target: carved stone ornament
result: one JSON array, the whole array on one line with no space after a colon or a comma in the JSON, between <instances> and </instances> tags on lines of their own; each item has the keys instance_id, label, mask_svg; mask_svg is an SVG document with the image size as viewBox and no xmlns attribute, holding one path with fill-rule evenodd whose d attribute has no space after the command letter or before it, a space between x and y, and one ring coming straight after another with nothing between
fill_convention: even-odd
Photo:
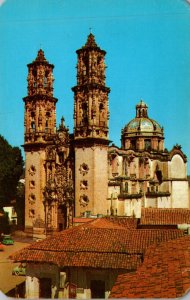
<instances>
[{"instance_id":1,"label":"carved stone ornament","mask_svg":"<svg viewBox=\"0 0 190 300\"><path fill-rule=\"evenodd\" d=\"M84 190L88 189L88 181L86 180L81 180L80 185L80 189Z\"/></svg>"},{"instance_id":2,"label":"carved stone ornament","mask_svg":"<svg viewBox=\"0 0 190 300\"><path fill-rule=\"evenodd\" d=\"M79 200L80 204L80 206L84 207L88 205L89 201L89 199L87 195L83 194L84 195L81 195Z\"/></svg>"},{"instance_id":3,"label":"carved stone ornament","mask_svg":"<svg viewBox=\"0 0 190 300\"><path fill-rule=\"evenodd\" d=\"M31 176L32 176L36 173L36 169L34 165L31 165L31 166L28 171Z\"/></svg>"},{"instance_id":4,"label":"carved stone ornament","mask_svg":"<svg viewBox=\"0 0 190 300\"><path fill-rule=\"evenodd\" d=\"M39 215L38 216L35 221L34 220L33 226L37 228L44 228L45 224L43 220L41 219Z\"/></svg>"},{"instance_id":5,"label":"carved stone ornament","mask_svg":"<svg viewBox=\"0 0 190 300\"><path fill-rule=\"evenodd\" d=\"M34 194L32 192L29 196L29 202L30 204L34 204L36 200L36 198Z\"/></svg>"},{"instance_id":6,"label":"carved stone ornament","mask_svg":"<svg viewBox=\"0 0 190 300\"><path fill-rule=\"evenodd\" d=\"M89 169L88 165L84 163L82 165L81 163L79 170L82 175L84 175L88 173Z\"/></svg>"},{"instance_id":7,"label":"carved stone ornament","mask_svg":"<svg viewBox=\"0 0 190 300\"><path fill-rule=\"evenodd\" d=\"M46 151L46 154L47 160L55 160L56 158L56 151L54 147L48 147Z\"/></svg>"}]
</instances>

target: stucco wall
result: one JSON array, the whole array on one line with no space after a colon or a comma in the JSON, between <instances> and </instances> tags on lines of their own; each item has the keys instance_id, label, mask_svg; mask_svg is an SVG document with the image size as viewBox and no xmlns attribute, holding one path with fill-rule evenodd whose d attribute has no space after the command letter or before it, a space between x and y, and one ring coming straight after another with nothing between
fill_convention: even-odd
<instances>
[{"instance_id":1,"label":"stucco wall","mask_svg":"<svg viewBox=\"0 0 190 300\"><path fill-rule=\"evenodd\" d=\"M179 181L175 180L177 181L172 181L171 186L172 184L172 207L175 208L189 208L189 190L188 181Z\"/></svg>"},{"instance_id":2,"label":"stucco wall","mask_svg":"<svg viewBox=\"0 0 190 300\"><path fill-rule=\"evenodd\" d=\"M75 190L76 212L76 216L80 216L80 214L86 211L91 211L92 214L102 214L106 215L108 206L107 199L107 185L108 181L107 158L107 147L101 146L95 146L97 147L75 148ZM85 194L88 198L88 203L82 203L80 199ZM82 188L81 184L83 180L87 182L87 188ZM87 172L83 171L82 167L84 163L87 167Z\"/></svg>"},{"instance_id":3,"label":"stucco wall","mask_svg":"<svg viewBox=\"0 0 190 300\"><path fill-rule=\"evenodd\" d=\"M186 178L186 165L183 160L181 156L178 154L177 154L173 156L170 164L171 172L171 178Z\"/></svg>"},{"instance_id":4,"label":"stucco wall","mask_svg":"<svg viewBox=\"0 0 190 300\"><path fill-rule=\"evenodd\" d=\"M33 225L36 220L36 219L40 219L44 221L45 217L44 213L43 196L43 191L45 184L45 173L44 164L45 156L45 152L46 151L42 150L40 151L30 152L26 152L26 165L25 198L25 223L26 231L28 227L29 228L33 227ZM31 195L34 195L34 199L31 198Z\"/></svg>"},{"instance_id":5,"label":"stucco wall","mask_svg":"<svg viewBox=\"0 0 190 300\"><path fill-rule=\"evenodd\" d=\"M95 280L97 281L102 280L105 284L105 298L108 298L110 292L118 275L122 272L116 269L110 270L102 269L80 268L71 268L65 272L66 276L64 282L64 286L60 287L60 271L58 267L54 265L49 264L35 264L31 263L27 265L26 288L26 298L31 299L40 298L40 278L51 278L51 298L68 298L69 294L69 283L76 286L77 299L92 299L91 288L91 281Z\"/></svg>"}]
</instances>

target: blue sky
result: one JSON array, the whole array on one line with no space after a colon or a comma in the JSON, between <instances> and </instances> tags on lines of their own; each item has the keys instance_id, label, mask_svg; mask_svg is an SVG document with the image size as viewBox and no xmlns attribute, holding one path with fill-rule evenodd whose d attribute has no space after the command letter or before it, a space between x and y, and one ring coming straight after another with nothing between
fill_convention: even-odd
<instances>
[{"instance_id":1,"label":"blue sky","mask_svg":"<svg viewBox=\"0 0 190 300\"><path fill-rule=\"evenodd\" d=\"M106 59L106 84L112 89L109 96L110 118L110 138L116 145L120 146L121 129L135 116L135 106L142 98L149 107L149 116L157 121L164 128L165 136L165 147L169 150L177 143L182 145L182 149L190 160L190 6L189 1L183 0L26 0L0 0L0 7L0 134L4 136L12 146L22 146L24 139L24 128L23 124L24 114L24 104L22 100L27 94L27 64L34 60L40 47L44 50L47 60L55 65L54 74L55 79L54 90L54 96L59 99L57 106L57 126L63 114L68 127L73 131L73 93L71 89L76 83L76 69L77 57L75 51L84 45L91 28L98 45L107 52Z\"/></svg>"}]
</instances>

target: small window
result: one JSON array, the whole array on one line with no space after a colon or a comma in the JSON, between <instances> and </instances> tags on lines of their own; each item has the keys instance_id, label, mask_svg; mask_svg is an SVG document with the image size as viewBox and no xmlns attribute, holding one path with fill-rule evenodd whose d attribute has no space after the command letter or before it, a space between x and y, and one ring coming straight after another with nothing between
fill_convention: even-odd
<instances>
[{"instance_id":1,"label":"small window","mask_svg":"<svg viewBox=\"0 0 190 300\"><path fill-rule=\"evenodd\" d=\"M135 150L136 148L136 140L131 140L131 149Z\"/></svg>"},{"instance_id":2,"label":"small window","mask_svg":"<svg viewBox=\"0 0 190 300\"><path fill-rule=\"evenodd\" d=\"M35 122L33 120L31 123L31 127L32 131L35 131Z\"/></svg>"},{"instance_id":3,"label":"small window","mask_svg":"<svg viewBox=\"0 0 190 300\"><path fill-rule=\"evenodd\" d=\"M128 192L128 182L125 182L125 192Z\"/></svg>"},{"instance_id":4,"label":"small window","mask_svg":"<svg viewBox=\"0 0 190 300\"><path fill-rule=\"evenodd\" d=\"M101 103L100 102L99 109L101 112L104 108L103 104Z\"/></svg>"},{"instance_id":5,"label":"small window","mask_svg":"<svg viewBox=\"0 0 190 300\"><path fill-rule=\"evenodd\" d=\"M151 148L151 140L149 139L145 139L144 142L144 146L145 150L150 150Z\"/></svg>"},{"instance_id":6,"label":"small window","mask_svg":"<svg viewBox=\"0 0 190 300\"><path fill-rule=\"evenodd\" d=\"M48 86L47 85L47 77L45 75L44 80L44 87Z\"/></svg>"}]
</instances>

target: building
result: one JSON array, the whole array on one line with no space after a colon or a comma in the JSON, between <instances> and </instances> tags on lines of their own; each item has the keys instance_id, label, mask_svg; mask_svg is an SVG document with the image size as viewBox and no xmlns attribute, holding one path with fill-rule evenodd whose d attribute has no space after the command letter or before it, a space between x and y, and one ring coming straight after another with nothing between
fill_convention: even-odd
<instances>
[{"instance_id":1,"label":"building","mask_svg":"<svg viewBox=\"0 0 190 300\"><path fill-rule=\"evenodd\" d=\"M14 206L5 206L7 207L3 207L3 211L8 215L9 224L11 225L12 224L17 224L17 214L15 210Z\"/></svg>"},{"instance_id":2,"label":"building","mask_svg":"<svg viewBox=\"0 0 190 300\"><path fill-rule=\"evenodd\" d=\"M28 95L24 98L25 108L25 133L24 148L26 156L25 229L27 233L43 237L55 231L60 231L73 225L73 218L90 215L93 217L103 215L133 216L140 219L142 207L165 208L189 208L189 201L186 158L179 145L174 146L170 152L164 148L164 135L163 128L155 121L148 116L148 107L142 100L136 105L136 117L124 127L121 134L121 147L110 145L109 136L109 110L108 95L110 91L105 82L105 51L98 46L92 33L90 33L84 46L77 51L77 84L72 89L74 93L74 132L70 133L62 118L60 125L56 127L56 104L58 100L53 95L53 70L54 66L47 61L42 50L40 49L35 60L28 65Z\"/></svg>"},{"instance_id":3,"label":"building","mask_svg":"<svg viewBox=\"0 0 190 300\"><path fill-rule=\"evenodd\" d=\"M80 299L103 298L108 298L110 294L117 297L115 290L120 291L120 287L116 287L121 283L119 279L127 276L134 277L136 270L142 270L142 274L135 285L136 289L145 278L143 267L152 268L155 273L154 266L151 262L146 263L150 256L146 252L153 248L152 257L156 249L156 255L154 259L159 261L157 254L160 245L171 242L174 248L181 249L181 256L189 250L185 248L180 248L177 241L175 246L175 241L182 239L189 240L181 230L168 227L161 229L138 229L137 218L107 217L105 218L98 218L84 224L55 233L49 237L40 241L32 243L31 245L17 252L11 257L15 262L26 263L26 282L25 287L26 298L32 299L41 298L59 298L63 299L74 298ZM171 248L169 253L164 247L165 251L163 255L171 256ZM150 278L149 269L146 269L146 276ZM186 261L183 268L188 267L189 261ZM188 280L186 287L190 287L190 281ZM146 293L149 287L146 286ZM155 287L157 277L155 277ZM190 217L188 222L190 223Z\"/></svg>"}]
</instances>

